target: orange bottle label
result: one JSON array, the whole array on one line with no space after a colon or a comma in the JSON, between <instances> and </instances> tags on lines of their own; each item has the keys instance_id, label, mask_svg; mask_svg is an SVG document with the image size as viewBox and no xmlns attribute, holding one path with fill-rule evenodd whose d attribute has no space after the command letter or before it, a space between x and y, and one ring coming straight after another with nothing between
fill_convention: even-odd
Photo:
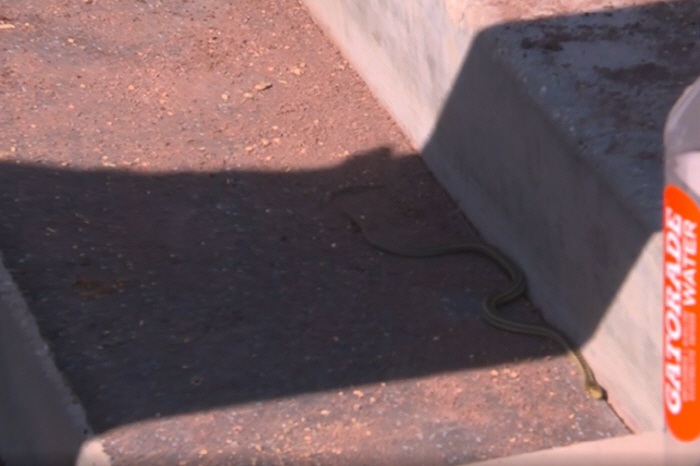
<instances>
[{"instance_id":1,"label":"orange bottle label","mask_svg":"<svg viewBox=\"0 0 700 466\"><path fill-rule=\"evenodd\" d=\"M663 230L664 236L664 258L663 387L663 396L665 416L667 428L675 438L681 441L692 441L700 435L700 402L698 398L700 391L698 375L697 344L699 306L697 293L698 239L700 219L700 210L691 197L676 186L670 185L665 188L664 197Z\"/></svg>"}]
</instances>

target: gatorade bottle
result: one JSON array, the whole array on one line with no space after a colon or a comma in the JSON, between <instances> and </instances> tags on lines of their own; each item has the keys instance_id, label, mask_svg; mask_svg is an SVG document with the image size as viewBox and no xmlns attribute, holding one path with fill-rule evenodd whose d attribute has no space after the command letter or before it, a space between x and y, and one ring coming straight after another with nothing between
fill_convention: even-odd
<instances>
[{"instance_id":1,"label":"gatorade bottle","mask_svg":"<svg viewBox=\"0 0 700 466\"><path fill-rule=\"evenodd\" d=\"M700 230L700 78L687 89L672 109L667 120L664 136L665 152L665 180L663 218L664 247L663 358L663 402L666 428L664 441L666 465L700 465L700 359L698 355L698 345L700 313L700 295L698 297Z\"/></svg>"}]
</instances>

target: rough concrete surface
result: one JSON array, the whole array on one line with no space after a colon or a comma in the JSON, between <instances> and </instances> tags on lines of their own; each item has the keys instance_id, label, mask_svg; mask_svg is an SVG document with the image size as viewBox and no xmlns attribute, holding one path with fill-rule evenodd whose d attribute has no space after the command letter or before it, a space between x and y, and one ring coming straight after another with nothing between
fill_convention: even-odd
<instances>
[{"instance_id":1,"label":"rough concrete surface","mask_svg":"<svg viewBox=\"0 0 700 466\"><path fill-rule=\"evenodd\" d=\"M367 2L306 0L318 20L351 59L370 86L422 150L427 163L484 235L514 257L527 272L533 298L548 319L564 330L579 345L608 389L613 406L633 428L640 431L661 429L661 257L659 232L662 177L662 126L672 104L699 73L696 4L688 1L655 3L638 1L506 2L498 0L433 2L371 1Z\"/></svg>"}]
</instances>

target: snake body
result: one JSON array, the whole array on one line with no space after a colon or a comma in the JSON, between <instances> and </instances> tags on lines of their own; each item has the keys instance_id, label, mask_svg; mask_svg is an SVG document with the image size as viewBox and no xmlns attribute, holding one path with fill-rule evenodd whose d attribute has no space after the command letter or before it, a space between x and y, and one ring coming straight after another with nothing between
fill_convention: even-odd
<instances>
[{"instance_id":1,"label":"snake body","mask_svg":"<svg viewBox=\"0 0 700 466\"><path fill-rule=\"evenodd\" d=\"M580 353L575 349L571 345L563 335L551 328L539 325L526 324L510 320L500 316L496 312L496 308L511 302L524 295L526 291L526 281L524 273L515 263L493 246L484 242L478 241L457 243L425 248L400 248L380 242L372 238L365 230L362 223L347 212L341 211L346 217L359 228L365 241L374 248L388 254L411 258L426 258L461 253L478 253L492 260L507 274L511 281L510 286L504 291L490 295L483 302L483 318L494 327L511 332L538 336L551 339L561 345L577 364L584 377L584 389L588 395L595 399L606 399L605 389L599 385L591 369Z\"/></svg>"}]
</instances>

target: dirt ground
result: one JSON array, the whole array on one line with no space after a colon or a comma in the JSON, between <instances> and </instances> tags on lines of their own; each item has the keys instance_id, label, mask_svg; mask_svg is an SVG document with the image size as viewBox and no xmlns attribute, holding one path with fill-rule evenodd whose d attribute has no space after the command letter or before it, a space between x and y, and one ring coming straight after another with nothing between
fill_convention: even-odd
<instances>
[{"instance_id":1,"label":"dirt ground","mask_svg":"<svg viewBox=\"0 0 700 466\"><path fill-rule=\"evenodd\" d=\"M476 236L476 232L427 170L412 146L297 0L126 0L0 0L0 248L62 370L116 465L453 465L627 433L608 405L585 397L575 364L553 343L492 328L480 318L482 298L507 285L506 277L489 260L471 255L414 260L385 255L371 248L329 197L340 189L351 187L338 200L344 209L363 216L368 228L395 244L429 244ZM538 311L523 298L503 312L529 322L539 321Z\"/></svg>"}]
</instances>

